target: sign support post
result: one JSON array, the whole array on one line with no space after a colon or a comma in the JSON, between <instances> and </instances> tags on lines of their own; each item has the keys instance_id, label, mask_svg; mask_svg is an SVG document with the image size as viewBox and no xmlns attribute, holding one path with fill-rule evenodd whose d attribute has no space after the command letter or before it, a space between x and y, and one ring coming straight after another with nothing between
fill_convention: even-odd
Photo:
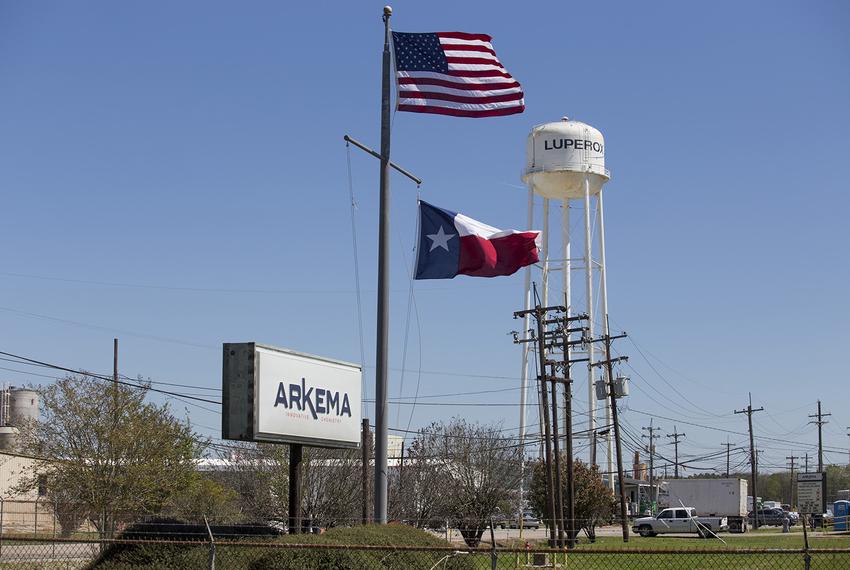
<instances>
[{"instance_id":1,"label":"sign support post","mask_svg":"<svg viewBox=\"0 0 850 570\"><path fill-rule=\"evenodd\" d=\"M296 534L300 533L302 529L301 512L301 500L302 496L301 487L301 470L303 454L303 445L294 443L289 445L289 491L288 496L289 534Z\"/></svg>"}]
</instances>

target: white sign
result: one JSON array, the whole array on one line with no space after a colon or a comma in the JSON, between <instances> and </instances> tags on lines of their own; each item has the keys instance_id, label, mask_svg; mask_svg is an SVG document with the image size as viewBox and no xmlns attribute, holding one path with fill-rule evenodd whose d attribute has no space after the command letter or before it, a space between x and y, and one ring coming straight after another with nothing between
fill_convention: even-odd
<instances>
[{"instance_id":1,"label":"white sign","mask_svg":"<svg viewBox=\"0 0 850 570\"><path fill-rule=\"evenodd\" d=\"M358 365L283 349L251 343L232 343L224 345L224 373L223 377L224 405L222 432L225 439L290 443L331 447L359 447L361 435L361 369Z\"/></svg>"},{"instance_id":2,"label":"white sign","mask_svg":"<svg viewBox=\"0 0 850 570\"><path fill-rule=\"evenodd\" d=\"M819 473L797 473L797 480L798 512L805 514L823 514L825 507L824 499L826 482L825 473L817 472Z\"/></svg>"},{"instance_id":3,"label":"white sign","mask_svg":"<svg viewBox=\"0 0 850 570\"><path fill-rule=\"evenodd\" d=\"M359 366L302 355L257 347L258 363L255 415L255 434L257 438L287 436L308 440L323 440L356 447L360 443L361 371Z\"/></svg>"}]
</instances>

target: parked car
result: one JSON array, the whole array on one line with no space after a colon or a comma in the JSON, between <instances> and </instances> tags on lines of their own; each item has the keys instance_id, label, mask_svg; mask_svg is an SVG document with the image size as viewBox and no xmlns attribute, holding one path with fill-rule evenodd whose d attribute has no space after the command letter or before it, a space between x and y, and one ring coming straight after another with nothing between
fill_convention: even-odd
<instances>
[{"instance_id":1,"label":"parked car","mask_svg":"<svg viewBox=\"0 0 850 570\"><path fill-rule=\"evenodd\" d=\"M491 523L494 529L504 529L508 527L508 518L506 514L502 512L496 512L491 518Z\"/></svg>"},{"instance_id":2,"label":"parked car","mask_svg":"<svg viewBox=\"0 0 850 570\"><path fill-rule=\"evenodd\" d=\"M758 522L759 526L782 526L785 519L788 518L790 523L792 524L796 522L790 515L780 508L764 508L757 511L758 515ZM748 515L748 523L753 526L756 511L751 511Z\"/></svg>"},{"instance_id":3,"label":"parked car","mask_svg":"<svg viewBox=\"0 0 850 570\"><path fill-rule=\"evenodd\" d=\"M540 521L533 511L527 510L523 512L522 527L525 529L540 529ZM518 518L515 516L508 521L509 528L519 528Z\"/></svg>"}]
</instances>

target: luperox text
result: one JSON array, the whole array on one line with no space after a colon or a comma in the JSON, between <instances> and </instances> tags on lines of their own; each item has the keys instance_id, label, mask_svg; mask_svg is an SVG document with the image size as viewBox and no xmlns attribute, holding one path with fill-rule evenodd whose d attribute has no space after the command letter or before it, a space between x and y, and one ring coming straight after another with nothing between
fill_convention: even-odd
<instances>
[{"instance_id":1,"label":"luperox text","mask_svg":"<svg viewBox=\"0 0 850 570\"><path fill-rule=\"evenodd\" d=\"M349 398L347 393L343 393L340 399L340 392L316 387L307 387L305 378L301 378L301 384L293 383L288 384L288 390L284 382L280 382L278 388L274 406L283 405L283 407L292 410L304 411L308 409L314 419L318 419L319 414L351 417L351 412Z\"/></svg>"},{"instance_id":2,"label":"luperox text","mask_svg":"<svg viewBox=\"0 0 850 570\"><path fill-rule=\"evenodd\" d=\"M592 150L601 153L604 151L604 145L596 141L561 138L562 139L544 140L544 150L558 150L562 149L567 150L570 146L577 150Z\"/></svg>"}]
</instances>

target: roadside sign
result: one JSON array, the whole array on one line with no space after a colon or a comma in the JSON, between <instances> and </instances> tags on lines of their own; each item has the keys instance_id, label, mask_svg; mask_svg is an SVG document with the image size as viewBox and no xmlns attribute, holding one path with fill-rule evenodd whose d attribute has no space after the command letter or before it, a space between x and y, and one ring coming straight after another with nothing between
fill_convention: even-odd
<instances>
[{"instance_id":1,"label":"roadside sign","mask_svg":"<svg viewBox=\"0 0 850 570\"><path fill-rule=\"evenodd\" d=\"M358 448L361 440L361 369L359 365L252 342L244 343L223 343L223 392L222 439L299 444L313 446L339 448Z\"/></svg>"},{"instance_id":2,"label":"roadside sign","mask_svg":"<svg viewBox=\"0 0 850 570\"><path fill-rule=\"evenodd\" d=\"M798 511L802 514L809 514L822 515L826 510L826 474L823 472L815 473L797 473L797 480Z\"/></svg>"}]
</instances>

